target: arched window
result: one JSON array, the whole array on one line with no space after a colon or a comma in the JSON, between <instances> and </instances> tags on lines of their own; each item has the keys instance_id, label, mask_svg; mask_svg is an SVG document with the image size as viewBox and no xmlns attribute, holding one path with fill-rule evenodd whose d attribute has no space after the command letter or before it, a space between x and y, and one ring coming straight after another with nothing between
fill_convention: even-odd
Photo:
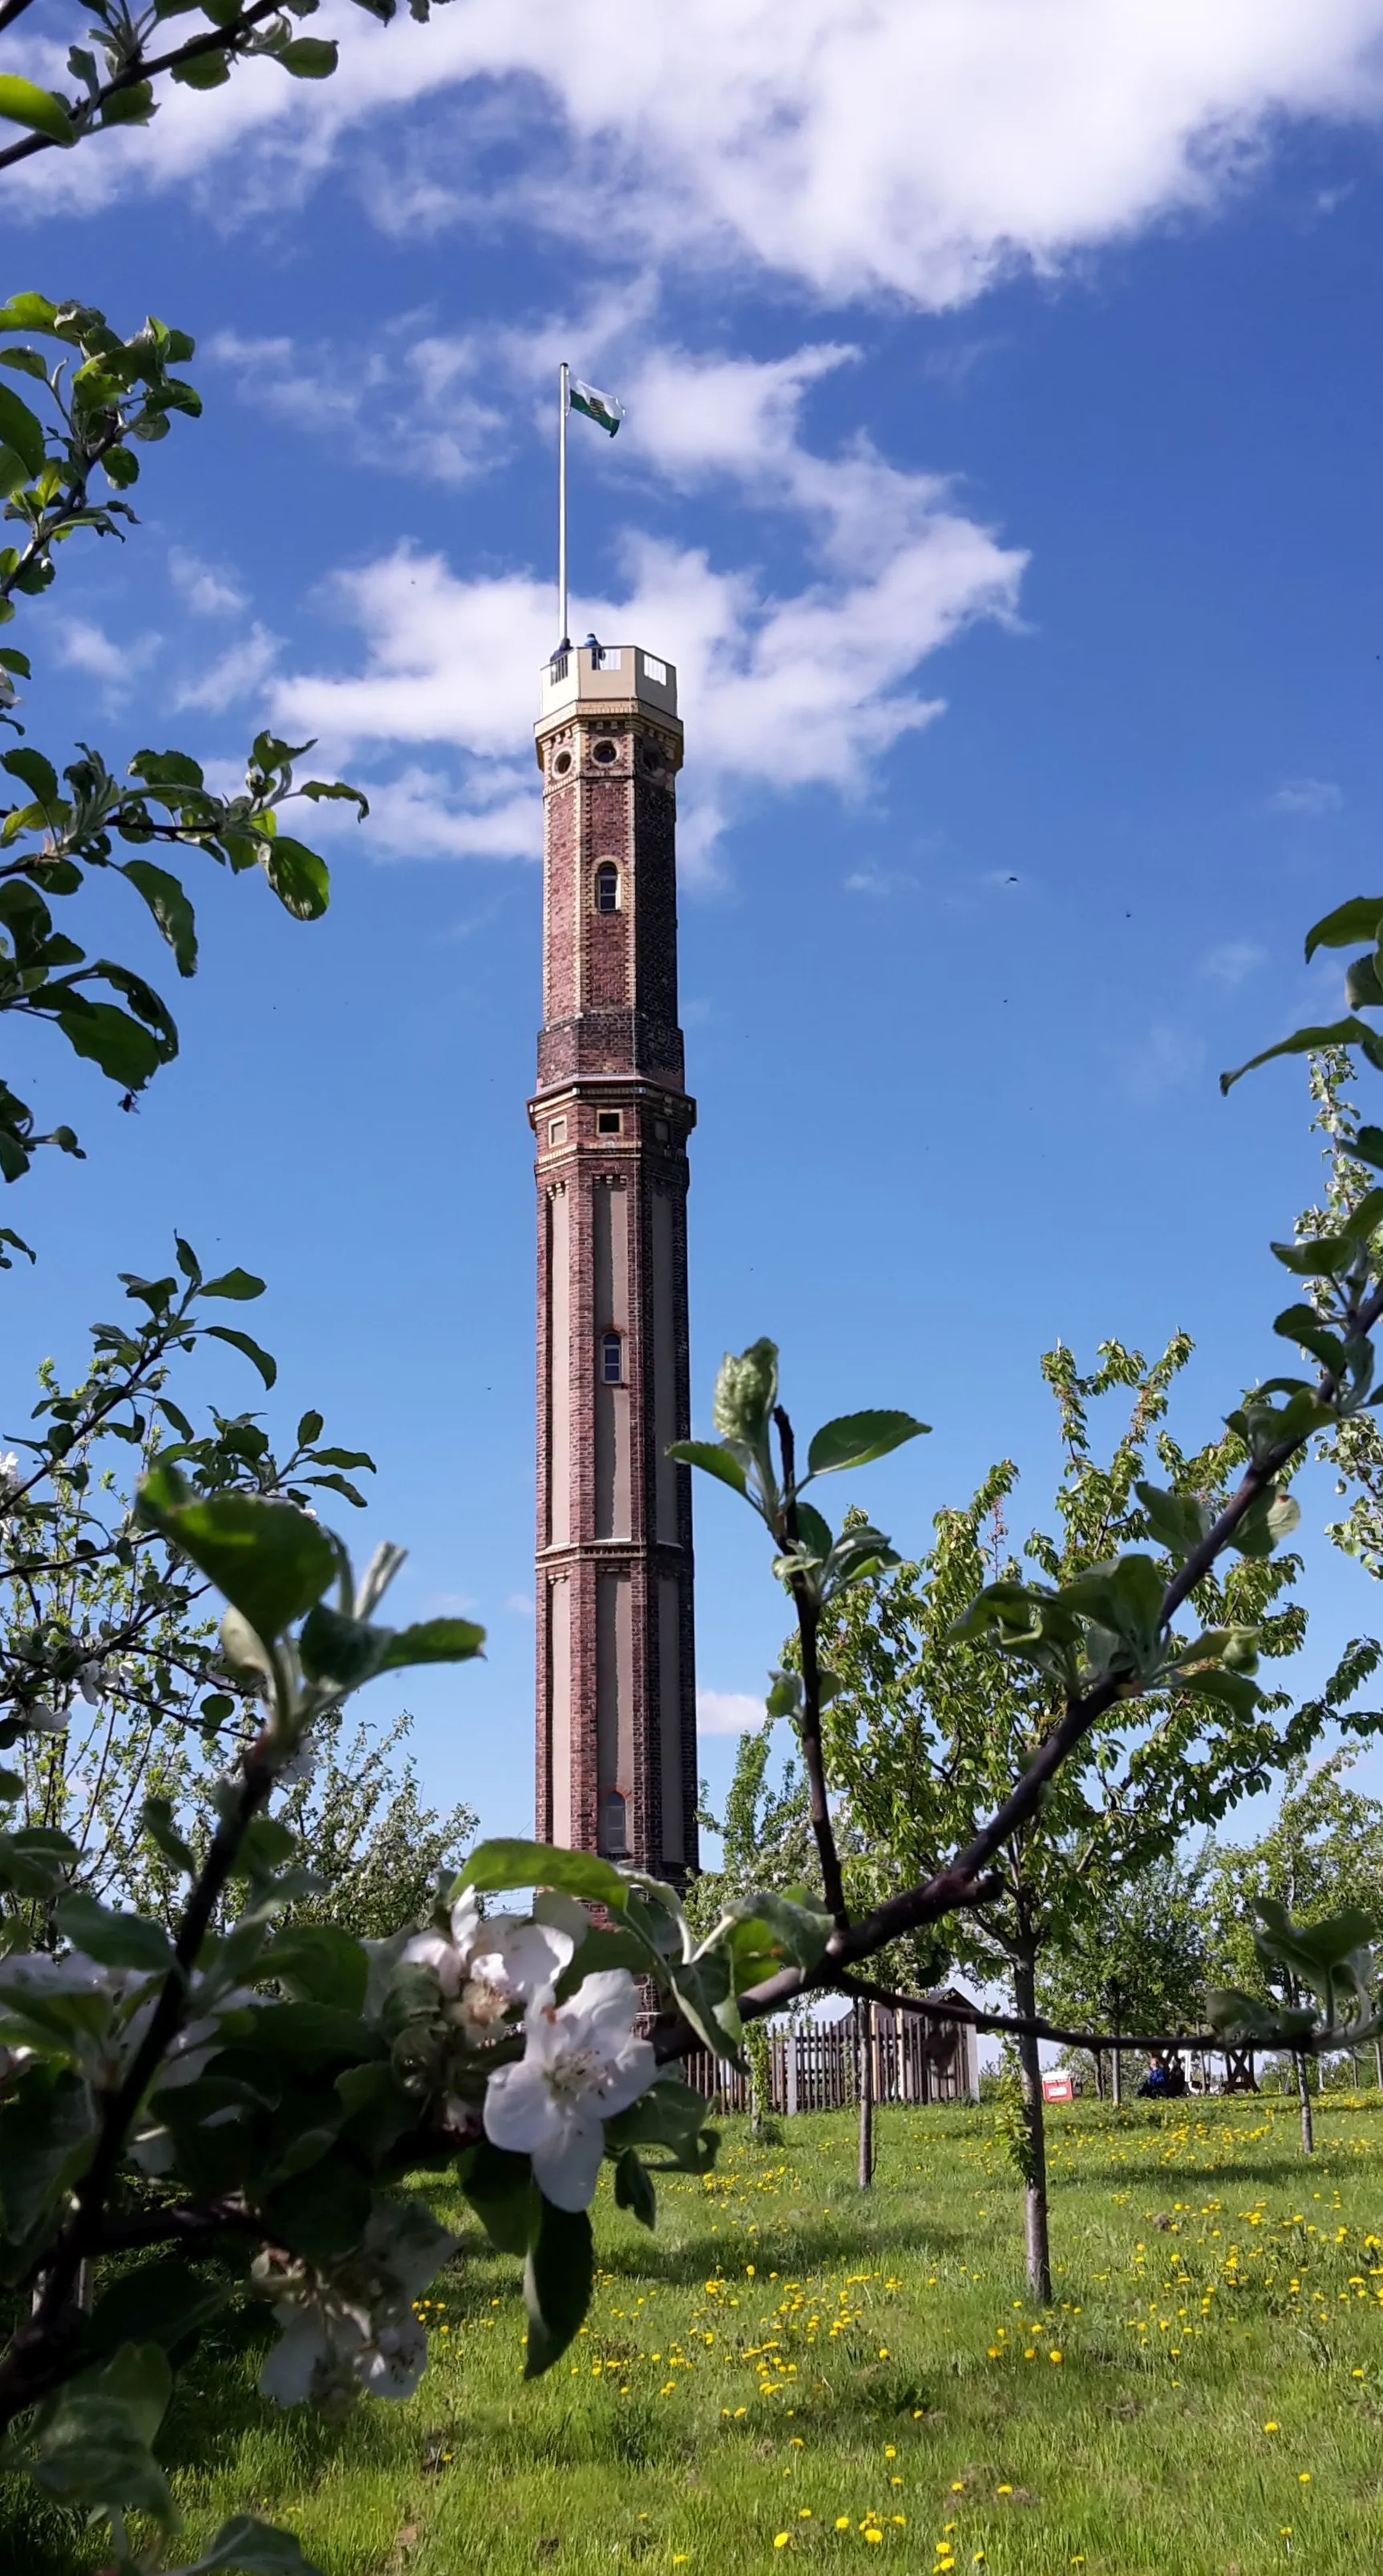
<instances>
[{"instance_id":1,"label":"arched window","mask_svg":"<svg viewBox=\"0 0 1383 2576\"><path fill-rule=\"evenodd\" d=\"M597 868L595 874L595 907L599 913L614 913L619 907L619 870L613 861L604 861Z\"/></svg>"},{"instance_id":2,"label":"arched window","mask_svg":"<svg viewBox=\"0 0 1383 2576\"><path fill-rule=\"evenodd\" d=\"M623 1382L622 1359L622 1338L618 1332L611 1331L602 1335L601 1354L602 1378L606 1385L616 1385Z\"/></svg>"},{"instance_id":3,"label":"arched window","mask_svg":"<svg viewBox=\"0 0 1383 2576\"><path fill-rule=\"evenodd\" d=\"M625 1797L617 1788L604 1793L601 1803L601 1847L605 1854L616 1857L625 1856L628 1850Z\"/></svg>"}]
</instances>

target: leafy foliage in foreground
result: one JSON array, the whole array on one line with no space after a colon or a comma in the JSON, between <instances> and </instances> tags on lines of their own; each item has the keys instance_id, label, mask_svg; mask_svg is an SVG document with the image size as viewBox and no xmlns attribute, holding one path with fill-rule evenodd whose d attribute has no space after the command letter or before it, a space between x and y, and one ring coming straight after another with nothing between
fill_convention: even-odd
<instances>
[{"instance_id":1,"label":"leafy foliage in foreground","mask_svg":"<svg viewBox=\"0 0 1383 2576\"><path fill-rule=\"evenodd\" d=\"M226 796L208 787L202 765L183 750L138 749L122 778L86 743L63 768L27 743L0 755L15 801L0 808L0 1010L48 1024L120 1089L127 1106L178 1049L178 1032L167 1002L142 973L107 956L92 957L53 911L81 893L91 870L119 873L142 902L184 978L196 972L198 947L194 905L167 858L194 849L236 873L259 867L290 916L312 921L327 909L330 879L318 852L281 828L286 806L344 799L366 813L365 797L340 781L298 780L294 766L310 748L262 730L253 742L241 791ZM136 515L126 497L141 475L139 450L166 437L174 417L197 418L201 397L176 370L194 351L193 339L153 318L124 340L96 308L24 292L0 309L0 365L41 387L40 410L0 378L0 499L18 534L0 553L0 623L54 582L56 549L81 530L118 538ZM0 1079L0 1178L22 1178L42 1142L79 1156L77 1134L66 1123L40 1134L29 1105ZM0 718L16 730L17 682L31 675L26 653L0 645Z\"/></svg>"}]
</instances>

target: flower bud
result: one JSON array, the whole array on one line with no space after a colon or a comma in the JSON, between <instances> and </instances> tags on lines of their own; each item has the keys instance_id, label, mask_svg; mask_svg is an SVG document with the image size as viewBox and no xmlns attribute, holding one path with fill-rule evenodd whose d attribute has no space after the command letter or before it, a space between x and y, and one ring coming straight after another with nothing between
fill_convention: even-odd
<instances>
[{"instance_id":1,"label":"flower bud","mask_svg":"<svg viewBox=\"0 0 1383 2576\"><path fill-rule=\"evenodd\" d=\"M726 1353L717 1377L712 1408L714 1426L723 1438L753 1443L761 1436L776 1398L778 1385L778 1353L776 1343L762 1338L738 1357Z\"/></svg>"}]
</instances>

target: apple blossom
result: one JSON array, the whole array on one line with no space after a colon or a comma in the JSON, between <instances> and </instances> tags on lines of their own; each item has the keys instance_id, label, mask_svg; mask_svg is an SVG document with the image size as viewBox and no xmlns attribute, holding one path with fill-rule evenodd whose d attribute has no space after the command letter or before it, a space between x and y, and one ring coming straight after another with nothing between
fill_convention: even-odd
<instances>
[{"instance_id":1,"label":"apple blossom","mask_svg":"<svg viewBox=\"0 0 1383 2576\"><path fill-rule=\"evenodd\" d=\"M546 2199L569 2212L586 2208L593 2197L604 2148L604 2119L625 2109L652 2084L659 2070L652 2046L633 2032L639 2002L637 1985L627 1970L617 1969L592 1974L567 2003L541 1999L531 2005L525 2020L526 2044L523 2061L497 2069L485 2091L484 2128L493 2145L531 2156L534 2175Z\"/></svg>"}]
</instances>

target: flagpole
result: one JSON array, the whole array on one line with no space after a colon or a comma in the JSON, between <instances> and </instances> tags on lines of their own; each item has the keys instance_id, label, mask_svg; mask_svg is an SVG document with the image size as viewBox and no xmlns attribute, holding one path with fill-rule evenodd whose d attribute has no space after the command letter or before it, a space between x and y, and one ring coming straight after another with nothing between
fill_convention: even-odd
<instances>
[{"instance_id":1,"label":"flagpole","mask_svg":"<svg viewBox=\"0 0 1383 2576\"><path fill-rule=\"evenodd\" d=\"M559 639L559 649L566 649L568 642L567 450L567 426L569 403L569 365L564 360L559 369L559 514L558 537Z\"/></svg>"}]
</instances>

